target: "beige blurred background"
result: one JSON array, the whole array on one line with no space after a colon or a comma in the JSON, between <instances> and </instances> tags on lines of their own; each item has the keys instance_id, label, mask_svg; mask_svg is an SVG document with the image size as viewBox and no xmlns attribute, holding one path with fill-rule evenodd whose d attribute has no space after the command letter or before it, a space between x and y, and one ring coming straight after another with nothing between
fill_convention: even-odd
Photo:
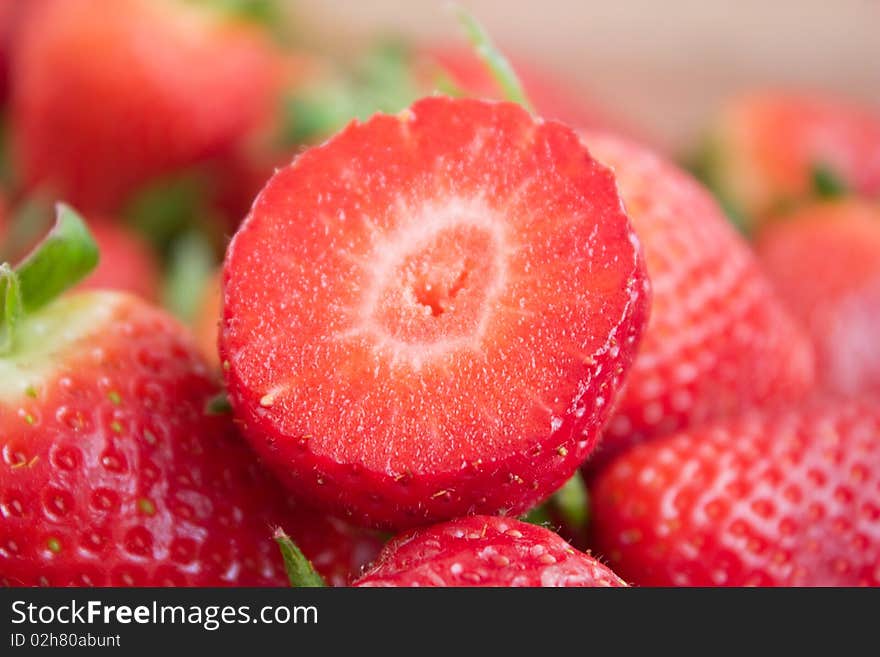
<instances>
[{"instance_id":1,"label":"beige blurred background","mask_svg":"<svg viewBox=\"0 0 880 657\"><path fill-rule=\"evenodd\" d=\"M750 87L774 85L823 89L880 105L880 0L742 0L733 3L716 0L545 0L537 1L467 0L460 3L480 19L500 45L543 66L600 107L636 127L646 138L668 148L678 148L695 137L706 117L725 96ZM460 39L457 24L444 0L297 0L297 11L314 38L350 45L374 32L390 32L433 41Z\"/></svg>"}]
</instances>

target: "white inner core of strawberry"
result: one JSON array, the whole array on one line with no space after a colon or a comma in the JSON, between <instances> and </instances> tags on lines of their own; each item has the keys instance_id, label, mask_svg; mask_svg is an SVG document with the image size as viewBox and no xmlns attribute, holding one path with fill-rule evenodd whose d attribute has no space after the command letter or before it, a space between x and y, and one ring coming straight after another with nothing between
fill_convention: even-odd
<instances>
[{"instance_id":1,"label":"white inner core of strawberry","mask_svg":"<svg viewBox=\"0 0 880 657\"><path fill-rule=\"evenodd\" d=\"M425 205L418 212L405 214L409 219L398 229L376 241L373 250L372 281L364 294L360 326L371 334L379 348L390 348L416 362L439 352L466 347L478 348L500 291L504 288L507 273L506 260L507 244L503 222L483 202L455 200L441 205Z\"/></svg>"}]
</instances>

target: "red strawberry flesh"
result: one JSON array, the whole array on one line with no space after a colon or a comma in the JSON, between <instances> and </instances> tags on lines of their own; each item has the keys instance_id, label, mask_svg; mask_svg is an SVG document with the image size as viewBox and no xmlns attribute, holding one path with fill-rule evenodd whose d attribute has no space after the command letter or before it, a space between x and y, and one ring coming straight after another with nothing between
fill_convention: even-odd
<instances>
[{"instance_id":1,"label":"red strawberry flesh","mask_svg":"<svg viewBox=\"0 0 880 657\"><path fill-rule=\"evenodd\" d=\"M635 350L647 310L647 284L639 248L625 216L610 172L590 158L572 131L558 123L537 121L513 104L439 98L422 100L405 113L353 124L325 145L306 152L269 182L229 248L224 270L224 304L221 349L231 400L250 440L287 483L316 503L372 524L391 527L415 525L474 511L525 510L560 486L591 450Z\"/></svg>"}]
</instances>

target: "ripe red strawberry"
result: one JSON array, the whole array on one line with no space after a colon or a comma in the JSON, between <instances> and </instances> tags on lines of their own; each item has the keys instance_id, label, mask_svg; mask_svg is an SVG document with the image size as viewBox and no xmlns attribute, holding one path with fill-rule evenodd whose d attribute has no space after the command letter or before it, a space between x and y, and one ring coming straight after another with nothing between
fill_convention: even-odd
<instances>
[{"instance_id":1,"label":"ripe red strawberry","mask_svg":"<svg viewBox=\"0 0 880 657\"><path fill-rule=\"evenodd\" d=\"M235 431L229 416L207 414L206 405L218 387L188 334L165 313L132 296L108 292L85 292L65 296L29 313L15 325L12 346L0 356L0 434L2 441L0 476L0 583L17 585L282 585L285 581L283 564L271 539L273 528L280 525L295 536L324 575L339 584L377 551L375 541L295 504L267 474ZM34 290L34 277L21 273L21 288ZM10 281L4 277L4 294Z\"/></svg>"},{"instance_id":2,"label":"ripe red strawberry","mask_svg":"<svg viewBox=\"0 0 880 657\"><path fill-rule=\"evenodd\" d=\"M768 226L758 235L756 248L761 261L780 294L792 312L809 330L817 351L817 371L823 384L832 390L845 393L856 393L869 390L880 392L880 202L845 200L807 206Z\"/></svg>"},{"instance_id":3,"label":"ripe red strawberry","mask_svg":"<svg viewBox=\"0 0 880 657\"><path fill-rule=\"evenodd\" d=\"M880 404L873 402L826 402L802 409L750 415L661 439L629 450L601 474L593 490L595 547L623 577L639 585L737 585L820 586L880 585Z\"/></svg>"},{"instance_id":4,"label":"ripe red strawberry","mask_svg":"<svg viewBox=\"0 0 880 657\"><path fill-rule=\"evenodd\" d=\"M644 249L654 294L650 321L622 398L603 438L600 457L615 453L626 445L717 417L738 413L752 405L770 405L802 396L813 383L813 362L809 340L785 313L745 243L729 225L708 192L684 172L641 147L608 135L589 133L583 136L593 156L613 169L628 213Z\"/></svg>"},{"instance_id":5,"label":"ripe red strawberry","mask_svg":"<svg viewBox=\"0 0 880 657\"><path fill-rule=\"evenodd\" d=\"M753 93L733 100L725 108L712 126L703 168L710 184L749 227L761 224L778 205L813 196L814 178L819 171L832 176L849 188L863 195L880 196L880 109L860 106L837 99L803 94L768 91Z\"/></svg>"},{"instance_id":6,"label":"ripe red strawberry","mask_svg":"<svg viewBox=\"0 0 880 657\"><path fill-rule=\"evenodd\" d=\"M509 518L485 516L471 516L422 529L412 530L394 539L386 545L376 562L353 585L361 587L492 587L625 587L626 583L596 559L575 549L550 530Z\"/></svg>"},{"instance_id":7,"label":"ripe red strawberry","mask_svg":"<svg viewBox=\"0 0 880 657\"><path fill-rule=\"evenodd\" d=\"M418 102L404 113L353 124L330 141L305 153L270 180L229 247L225 264L221 355L232 405L247 437L287 484L313 502L377 526L404 527L476 512L525 511L562 484L590 452L636 349L647 311L647 282L637 242L625 217L611 173L592 159L571 130L558 123L538 121L514 104L432 97Z\"/></svg>"},{"instance_id":8,"label":"ripe red strawberry","mask_svg":"<svg viewBox=\"0 0 880 657\"><path fill-rule=\"evenodd\" d=\"M0 0L0 100L5 101L7 96L10 61L10 53L13 41L22 15L27 6L19 0Z\"/></svg>"},{"instance_id":9,"label":"ripe red strawberry","mask_svg":"<svg viewBox=\"0 0 880 657\"><path fill-rule=\"evenodd\" d=\"M16 41L12 74L12 130L17 164L25 186L45 185L86 211L114 209L137 185L225 149L263 117L274 95L278 72L275 53L259 30L192 2L142 0L45 0L29 11Z\"/></svg>"}]
</instances>

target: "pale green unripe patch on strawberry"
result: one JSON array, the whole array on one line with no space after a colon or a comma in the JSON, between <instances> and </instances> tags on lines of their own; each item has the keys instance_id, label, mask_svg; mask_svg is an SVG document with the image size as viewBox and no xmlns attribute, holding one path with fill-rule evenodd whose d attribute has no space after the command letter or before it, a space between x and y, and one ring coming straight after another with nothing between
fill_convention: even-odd
<instances>
[{"instance_id":1,"label":"pale green unripe patch on strawberry","mask_svg":"<svg viewBox=\"0 0 880 657\"><path fill-rule=\"evenodd\" d=\"M16 326L14 350L0 358L0 398L7 401L34 396L52 376L59 357L87 336L100 330L101 326L112 317L123 296L112 292L85 292L58 299L37 312L25 316Z\"/></svg>"}]
</instances>

